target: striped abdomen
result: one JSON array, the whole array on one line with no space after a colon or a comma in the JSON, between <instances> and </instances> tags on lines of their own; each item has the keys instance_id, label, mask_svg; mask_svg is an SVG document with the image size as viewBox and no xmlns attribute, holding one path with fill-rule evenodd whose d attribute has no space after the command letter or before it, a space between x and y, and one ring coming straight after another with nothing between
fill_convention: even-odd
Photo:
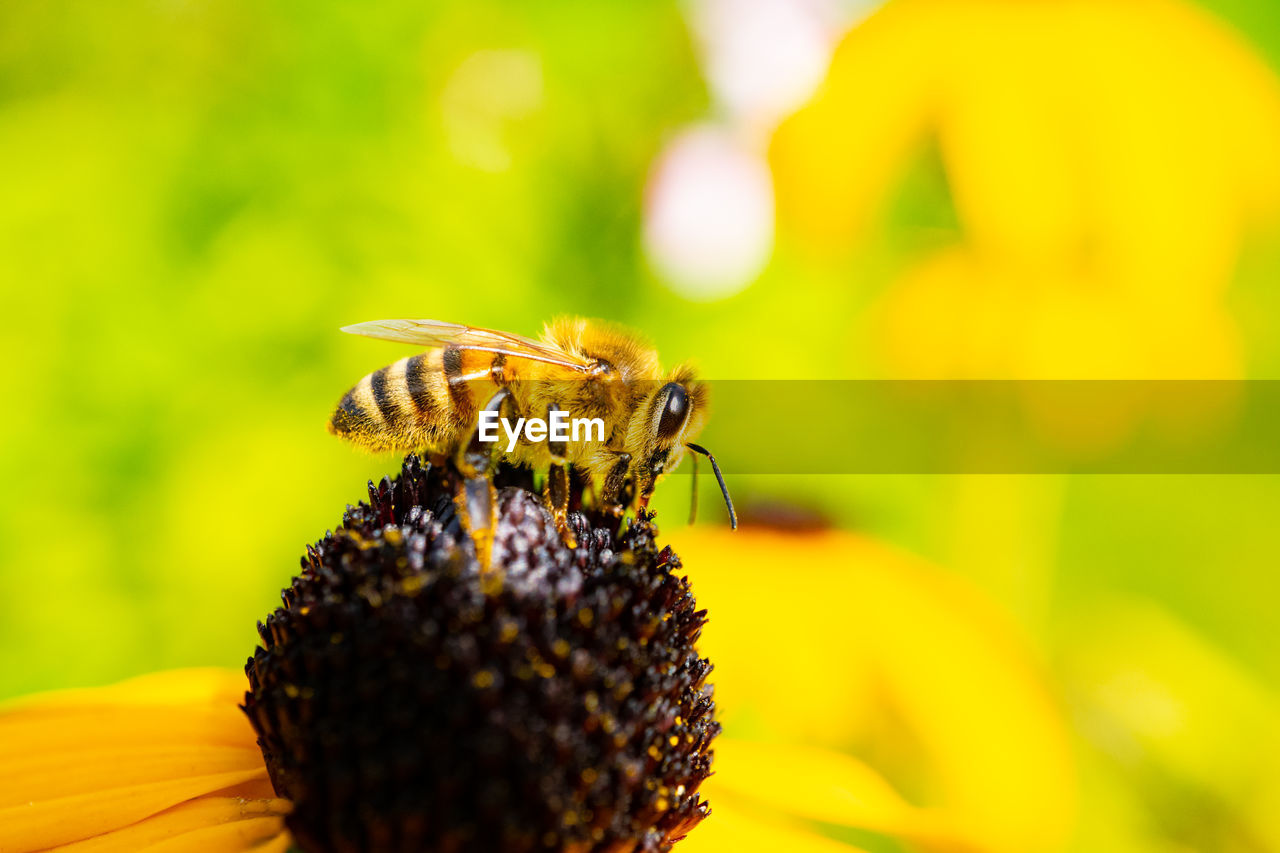
<instances>
[{"instance_id":1,"label":"striped abdomen","mask_svg":"<svg viewBox=\"0 0 1280 853\"><path fill-rule=\"evenodd\" d=\"M492 353L448 347L405 358L366 376L341 399L329 422L329 432L375 451L409 451L426 449L450 453L474 425L476 414L475 396L486 393L494 357Z\"/></svg>"}]
</instances>

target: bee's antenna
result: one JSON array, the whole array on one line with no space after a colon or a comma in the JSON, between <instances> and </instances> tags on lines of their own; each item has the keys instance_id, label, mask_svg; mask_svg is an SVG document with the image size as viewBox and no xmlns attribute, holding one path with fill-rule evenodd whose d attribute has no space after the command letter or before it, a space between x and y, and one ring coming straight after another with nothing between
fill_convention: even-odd
<instances>
[{"instance_id":1,"label":"bee's antenna","mask_svg":"<svg viewBox=\"0 0 1280 853\"><path fill-rule=\"evenodd\" d=\"M698 507L698 465L697 460L698 456L695 454L692 458L691 497L691 501L689 519L688 523L691 527L696 522Z\"/></svg>"},{"instance_id":2,"label":"bee's antenna","mask_svg":"<svg viewBox=\"0 0 1280 853\"><path fill-rule=\"evenodd\" d=\"M723 476L714 456L705 448L697 444L690 442L685 446L696 453L704 456L709 459L718 482L730 516L731 528L736 530L737 524L736 514ZM696 456L695 458L695 473L696 471Z\"/></svg>"}]
</instances>

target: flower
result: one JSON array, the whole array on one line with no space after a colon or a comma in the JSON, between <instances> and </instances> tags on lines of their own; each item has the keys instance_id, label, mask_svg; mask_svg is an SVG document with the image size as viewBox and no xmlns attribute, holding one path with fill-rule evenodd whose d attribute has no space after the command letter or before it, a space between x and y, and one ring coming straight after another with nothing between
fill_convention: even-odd
<instances>
[{"instance_id":1,"label":"flower","mask_svg":"<svg viewBox=\"0 0 1280 853\"><path fill-rule=\"evenodd\" d=\"M154 675L114 686L25 699L0 713L0 782L7 853L68 845L71 850L301 850L470 849L593 851L845 851L861 849L858 839L885 836L929 850L1005 853L1056 849L1071 821L1072 763L1057 712L1013 632L979 595L921 562L845 532L689 529L675 537L695 562L691 575L719 615L704 644L724 660L720 699L733 739L719 738L701 638L704 618L673 549L657 547L652 519L644 513L620 532L615 519L574 513L577 551L566 550L541 504L518 471L503 474L491 571L480 571L452 508L450 473L409 458L398 477L370 486L369 501L347 509L342 525L310 549L280 608L260 625L261 643L242 675L207 669Z\"/></svg>"},{"instance_id":2,"label":"flower","mask_svg":"<svg viewBox=\"0 0 1280 853\"><path fill-rule=\"evenodd\" d=\"M158 839L182 849L201 849L215 836L226 850L284 849L292 841L306 851L465 849L613 851L666 851L709 813L698 789L710 773L713 740L719 731L707 678L712 666L694 647L704 621L673 551L655 545L656 531L643 511L619 532L619 519L604 513L576 511L569 518L579 547L568 550L524 473L501 473L491 567L482 569L454 511L454 472L409 457L398 477L369 488L370 501L347 509L342 526L307 551L302 570L259 630L262 642L240 678L209 672L179 673L76 694L32 699L0 717L0 771L4 776L16 838L6 837L5 853L79 843L83 849L137 849Z\"/></svg>"},{"instance_id":3,"label":"flower","mask_svg":"<svg viewBox=\"0 0 1280 853\"><path fill-rule=\"evenodd\" d=\"M781 127L772 146L779 200L789 222L843 244L862 231L871 212L927 136L936 137L965 236L981 253L1037 262L1047 257L1124 268L1157 288L1154 272L1218 287L1238 244L1238 219L1276 212L1280 202L1280 168L1272 154L1280 137L1280 83L1251 47L1207 13L1179 0L1053 0L1031 4L978 0L894 0L853 30L840 47L820 96Z\"/></svg>"},{"instance_id":4,"label":"flower","mask_svg":"<svg viewBox=\"0 0 1280 853\"><path fill-rule=\"evenodd\" d=\"M410 457L398 478L370 491L370 502L348 511L341 529L310 549L302 571L261 630L262 644L250 662L246 710L259 736L275 789L295 802L287 823L305 850L666 850L707 815L697 789L710 773L712 740L719 730L706 677L712 667L693 647L704 623L673 551L656 547L653 528L643 511L619 534L616 519L581 511L572 516L577 549L566 549L539 497L517 486L501 490L490 571L482 571L453 510L451 474Z\"/></svg>"},{"instance_id":5,"label":"flower","mask_svg":"<svg viewBox=\"0 0 1280 853\"><path fill-rule=\"evenodd\" d=\"M894 376L943 378L1235 378L1243 369L1243 347L1223 299L1250 231L1275 220L1280 202L1280 81L1248 44L1208 14L1178 0L1050 0L1030 4L981 0L894 0L853 30L838 50L822 92L778 130L771 150L781 228L813 244L842 248L867 236L872 218L913 160L936 149L957 227L943 245L911 256L900 284L887 289L875 318L886 366Z\"/></svg>"}]
</instances>

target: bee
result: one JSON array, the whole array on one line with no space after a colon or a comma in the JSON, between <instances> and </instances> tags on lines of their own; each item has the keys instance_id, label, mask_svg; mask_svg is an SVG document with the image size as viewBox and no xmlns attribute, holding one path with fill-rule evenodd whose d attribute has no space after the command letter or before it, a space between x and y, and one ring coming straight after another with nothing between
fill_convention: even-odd
<instances>
[{"instance_id":1,"label":"bee","mask_svg":"<svg viewBox=\"0 0 1280 853\"><path fill-rule=\"evenodd\" d=\"M341 398L328 423L329 432L372 451L425 452L437 460L449 459L462 477L454 501L475 545L480 564L487 567L497 498L492 478L499 461L547 472L542 496L566 545L576 546L567 520L572 470L589 488L597 506L616 515L647 505L658 481L680 464L687 450L694 452L694 498L698 454L711 462L734 528L737 519L720 469L712 453L693 441L706 421L708 389L687 363L664 374L656 352L630 332L608 324L577 318L565 318L548 323L540 340L487 329L430 320L382 320L343 327L343 332L417 345L426 349L365 376ZM602 441L529 441L527 432L514 446L482 439L481 420L548 417L552 411L603 422Z\"/></svg>"}]
</instances>

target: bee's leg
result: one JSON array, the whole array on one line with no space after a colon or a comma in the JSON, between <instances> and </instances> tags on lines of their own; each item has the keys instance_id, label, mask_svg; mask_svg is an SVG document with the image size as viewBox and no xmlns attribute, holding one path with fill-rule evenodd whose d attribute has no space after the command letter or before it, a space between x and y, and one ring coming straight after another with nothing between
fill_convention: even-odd
<instances>
[{"instance_id":1,"label":"bee's leg","mask_svg":"<svg viewBox=\"0 0 1280 853\"><path fill-rule=\"evenodd\" d=\"M569 526L567 515L570 497L570 475L567 463L562 460L551 463L544 490L544 500L552 515L557 531L566 547L577 548L576 538Z\"/></svg>"},{"instance_id":2,"label":"bee's leg","mask_svg":"<svg viewBox=\"0 0 1280 853\"><path fill-rule=\"evenodd\" d=\"M600 508L609 514L620 524L627 503L623 494L627 485L627 479L631 464L631 454L619 451L615 455L616 460L607 473L600 491Z\"/></svg>"},{"instance_id":3,"label":"bee's leg","mask_svg":"<svg viewBox=\"0 0 1280 853\"><path fill-rule=\"evenodd\" d=\"M483 573L488 571L492 548L494 530L497 514L497 494L492 482L492 477L500 449L499 443L481 441L479 424L457 454L455 464L463 479L455 490L454 502L465 528L473 540L477 559ZM500 389L487 403L483 410L500 412L509 395L506 389Z\"/></svg>"},{"instance_id":4,"label":"bee's leg","mask_svg":"<svg viewBox=\"0 0 1280 853\"><path fill-rule=\"evenodd\" d=\"M607 473L600 491L601 507L617 514L624 509L621 497L626 484L631 461L631 454L615 450L614 455L616 460Z\"/></svg>"},{"instance_id":5,"label":"bee's leg","mask_svg":"<svg viewBox=\"0 0 1280 853\"><path fill-rule=\"evenodd\" d=\"M552 459L544 489L544 502L551 513L557 530L563 543L569 548L577 548L576 538L569 526L567 517L571 493L571 481L568 465L566 460L567 448L566 442L549 440L547 446Z\"/></svg>"}]
</instances>

